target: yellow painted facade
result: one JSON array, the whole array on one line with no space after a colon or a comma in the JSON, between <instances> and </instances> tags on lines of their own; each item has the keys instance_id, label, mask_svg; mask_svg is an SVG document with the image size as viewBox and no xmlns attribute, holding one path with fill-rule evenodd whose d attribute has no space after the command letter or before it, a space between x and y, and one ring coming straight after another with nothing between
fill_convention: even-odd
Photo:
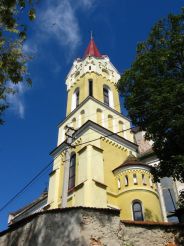
<instances>
[{"instance_id":1,"label":"yellow painted facade","mask_svg":"<svg viewBox=\"0 0 184 246\"><path fill-rule=\"evenodd\" d=\"M79 64L75 63L68 77L67 91L68 91L66 118L59 126L57 147L51 154L54 159L53 171L50 175L48 198L48 205L49 209L58 208L62 206L63 187L63 182L68 182L64 177L66 165L70 165L70 160L66 160L66 155L67 147L65 134L68 126L73 127L75 131L72 144L73 147L70 146L70 157L74 152L76 156L75 163L75 170L74 185L71 190L67 190L67 207L80 206L104 208L112 208L121 210L121 219L134 220L133 201L139 201L142 207L143 219L150 221L162 221L162 214L158 195L156 185L152 183L149 167L137 163L123 165L130 155L137 156L137 146L134 142L134 136L130 129L131 125L129 119L121 114L119 98L118 92L116 87L115 78L119 76L116 70L107 58L101 57L92 57L88 55ZM104 101L104 85L108 88L113 101L113 106L107 105ZM72 101L76 88L79 92L78 104L73 110ZM89 97L89 80L93 80L93 95ZM79 67L84 66L83 73L75 70L77 65ZM103 69L96 72L97 65ZM102 66L110 66L109 71ZM125 184L126 180L128 177L128 184ZM95 69L90 67L95 64ZM135 176L137 180L137 184L135 184Z\"/></svg>"},{"instance_id":2,"label":"yellow painted facade","mask_svg":"<svg viewBox=\"0 0 184 246\"><path fill-rule=\"evenodd\" d=\"M94 73L95 72L87 72L82 78L78 79L68 92L67 107L67 112L66 116L68 116L71 112L72 95L77 88L79 88L80 92L79 99L79 103L80 103L86 99L88 97L89 93L89 87L88 82L90 79L93 80L94 83L93 88L93 97L97 99L101 102L103 102L103 85L107 85L111 90L113 94L114 98L114 107L116 111L120 112L120 108L119 95L117 89L111 81L106 79L103 75L99 75Z\"/></svg>"}]
</instances>

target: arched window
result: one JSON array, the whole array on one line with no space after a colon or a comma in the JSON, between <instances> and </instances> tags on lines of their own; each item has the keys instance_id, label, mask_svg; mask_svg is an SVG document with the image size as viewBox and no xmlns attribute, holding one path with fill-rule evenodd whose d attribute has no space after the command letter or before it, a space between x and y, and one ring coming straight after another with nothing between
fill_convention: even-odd
<instances>
[{"instance_id":1,"label":"arched window","mask_svg":"<svg viewBox=\"0 0 184 246\"><path fill-rule=\"evenodd\" d=\"M74 152L71 156L70 161L69 173L69 177L68 190L70 190L75 187L75 177L76 161L76 155Z\"/></svg>"},{"instance_id":2,"label":"arched window","mask_svg":"<svg viewBox=\"0 0 184 246\"><path fill-rule=\"evenodd\" d=\"M153 187L153 183L152 178L150 175L149 180L150 186Z\"/></svg>"},{"instance_id":3,"label":"arched window","mask_svg":"<svg viewBox=\"0 0 184 246\"><path fill-rule=\"evenodd\" d=\"M145 174L142 174L142 181L143 185L146 185L146 179Z\"/></svg>"},{"instance_id":4,"label":"arched window","mask_svg":"<svg viewBox=\"0 0 184 246\"><path fill-rule=\"evenodd\" d=\"M125 177L125 186L128 186L129 182L128 180L128 176L126 174Z\"/></svg>"},{"instance_id":5,"label":"arched window","mask_svg":"<svg viewBox=\"0 0 184 246\"><path fill-rule=\"evenodd\" d=\"M89 96L93 97L93 80L91 79L88 80L89 92Z\"/></svg>"},{"instance_id":6,"label":"arched window","mask_svg":"<svg viewBox=\"0 0 184 246\"><path fill-rule=\"evenodd\" d=\"M119 177L117 181L118 187L118 189L121 189L121 182Z\"/></svg>"},{"instance_id":7,"label":"arched window","mask_svg":"<svg viewBox=\"0 0 184 246\"><path fill-rule=\"evenodd\" d=\"M76 95L76 108L79 104L79 89L78 87L75 91Z\"/></svg>"},{"instance_id":8,"label":"arched window","mask_svg":"<svg viewBox=\"0 0 184 246\"><path fill-rule=\"evenodd\" d=\"M104 85L103 88L103 93L104 103L109 106L109 88L108 87Z\"/></svg>"},{"instance_id":9,"label":"arched window","mask_svg":"<svg viewBox=\"0 0 184 246\"><path fill-rule=\"evenodd\" d=\"M79 104L79 99L80 91L78 87L74 92L72 96L72 101L71 110L73 111Z\"/></svg>"},{"instance_id":10,"label":"arched window","mask_svg":"<svg viewBox=\"0 0 184 246\"><path fill-rule=\"evenodd\" d=\"M138 184L137 177L137 176L134 172L133 177L133 182L136 186Z\"/></svg>"},{"instance_id":11,"label":"arched window","mask_svg":"<svg viewBox=\"0 0 184 246\"><path fill-rule=\"evenodd\" d=\"M104 103L109 106L113 108L114 108L113 94L109 87L106 85L104 85L103 88L103 95Z\"/></svg>"},{"instance_id":12,"label":"arched window","mask_svg":"<svg viewBox=\"0 0 184 246\"><path fill-rule=\"evenodd\" d=\"M142 205L140 201L134 200L136 201L133 201L132 205L133 215L133 219L136 221L141 221L145 220L143 218Z\"/></svg>"}]
</instances>

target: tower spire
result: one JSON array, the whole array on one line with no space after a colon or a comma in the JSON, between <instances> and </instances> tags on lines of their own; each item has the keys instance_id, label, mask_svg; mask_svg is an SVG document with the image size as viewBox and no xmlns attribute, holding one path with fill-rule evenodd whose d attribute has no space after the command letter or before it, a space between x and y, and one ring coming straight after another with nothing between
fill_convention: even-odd
<instances>
[{"instance_id":1,"label":"tower spire","mask_svg":"<svg viewBox=\"0 0 184 246\"><path fill-rule=\"evenodd\" d=\"M84 54L84 58L86 58L88 56L92 56L96 57L101 58L102 56L99 51L94 41L93 34L91 30L91 38L88 46Z\"/></svg>"},{"instance_id":2,"label":"tower spire","mask_svg":"<svg viewBox=\"0 0 184 246\"><path fill-rule=\"evenodd\" d=\"M93 31L91 31L91 41L93 38Z\"/></svg>"}]
</instances>

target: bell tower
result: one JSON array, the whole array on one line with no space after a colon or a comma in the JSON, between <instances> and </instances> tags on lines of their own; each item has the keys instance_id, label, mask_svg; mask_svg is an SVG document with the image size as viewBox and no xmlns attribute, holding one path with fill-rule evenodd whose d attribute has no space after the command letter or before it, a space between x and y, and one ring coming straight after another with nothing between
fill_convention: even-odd
<instances>
[{"instance_id":1,"label":"bell tower","mask_svg":"<svg viewBox=\"0 0 184 246\"><path fill-rule=\"evenodd\" d=\"M104 208L109 207L118 207L118 203L114 195L117 190L117 181L112 170L118 167L127 158L130 152L135 156L137 151L137 146L134 142L133 134L130 129L130 122L128 118L121 114L120 107L119 97L116 85L120 77L119 73L110 61L109 56L101 54L97 47L93 38L91 38L82 58L77 58L74 62L72 67L66 79L67 95L67 107L65 120L58 125L58 141L57 146L51 153L54 160L53 170L50 176L48 199L49 208L61 208L63 192L63 183L67 182L68 187L67 194L67 206L79 206L100 207ZM70 146L67 145L67 139L66 132L69 127L75 130L72 138L72 142ZM66 165L68 165L69 172L67 181L65 173ZM66 158L68 149L70 149L69 159Z\"/></svg>"},{"instance_id":2,"label":"bell tower","mask_svg":"<svg viewBox=\"0 0 184 246\"><path fill-rule=\"evenodd\" d=\"M116 84L120 77L119 74L106 55L101 55L95 43L92 37L82 59L77 59L75 60L71 69L67 77L66 82L68 95L67 110L67 116L81 103L89 96L94 98L112 108L120 112L119 98L118 93L116 88Z\"/></svg>"}]
</instances>

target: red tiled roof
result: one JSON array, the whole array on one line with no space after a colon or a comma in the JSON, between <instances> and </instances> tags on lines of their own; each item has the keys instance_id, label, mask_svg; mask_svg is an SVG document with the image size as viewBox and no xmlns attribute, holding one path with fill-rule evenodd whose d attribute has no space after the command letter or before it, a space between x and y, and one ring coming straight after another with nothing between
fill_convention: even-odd
<instances>
[{"instance_id":1,"label":"red tiled roof","mask_svg":"<svg viewBox=\"0 0 184 246\"><path fill-rule=\"evenodd\" d=\"M101 58L102 56L99 51L98 48L97 48L93 38L92 37L87 48L84 54L84 58L86 58L88 56L92 56L96 57Z\"/></svg>"}]
</instances>

